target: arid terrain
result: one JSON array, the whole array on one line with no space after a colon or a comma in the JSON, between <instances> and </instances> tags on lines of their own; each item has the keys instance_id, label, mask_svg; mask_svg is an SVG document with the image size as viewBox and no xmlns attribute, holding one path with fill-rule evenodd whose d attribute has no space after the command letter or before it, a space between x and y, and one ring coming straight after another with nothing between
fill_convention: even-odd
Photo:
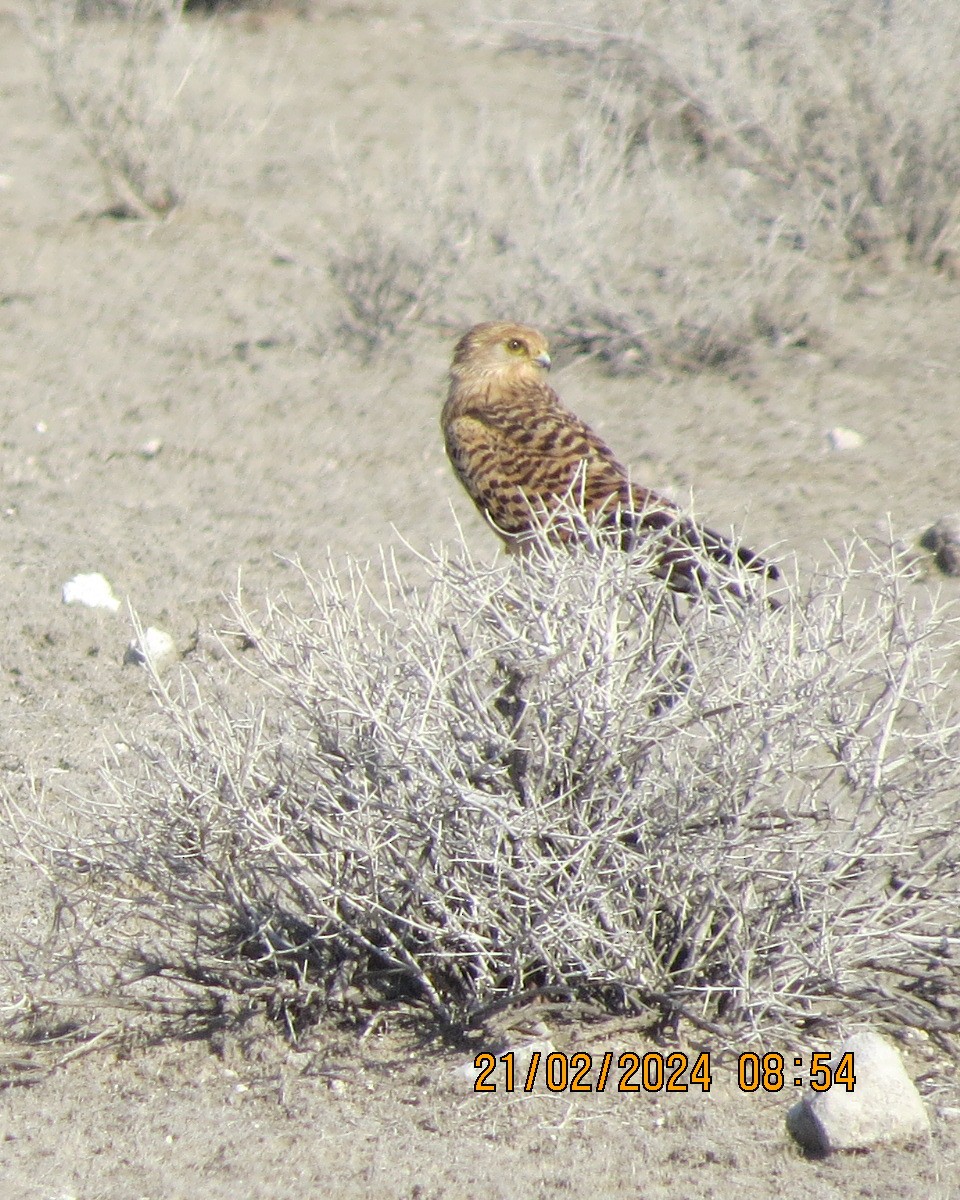
<instances>
[{"instance_id":1,"label":"arid terrain","mask_svg":"<svg viewBox=\"0 0 960 1200\"><path fill-rule=\"evenodd\" d=\"M113 201L75 126L56 108L41 59L23 32L12 0L0 1L0 399L4 614L0 629L3 724L0 776L10 806L58 808L97 785L104 755L119 754L156 709L144 671L121 662L132 635L129 612L173 635L188 665L226 621L226 597L241 584L250 603L291 583L291 557L309 567L391 548L407 564L413 550L455 538L457 520L478 557L497 550L447 466L437 424L452 344L472 321L509 316L554 331L551 316L509 280L413 320L369 353L344 327L344 306L327 263L344 241L376 187L350 175L360 160L408 153L413 177L427 146L442 159L444 130L482 121L509 154L563 138L581 94L575 60L504 45L454 4L317 3L306 12L189 19L184 36L194 49L183 81L209 99L175 158L184 202L162 217L126 220L103 214ZM176 1197L479 1196L800 1197L960 1197L960 1090L950 1058L918 1036L905 1041L905 1059L928 1103L934 1131L928 1146L806 1160L785 1133L784 1116L796 1093L742 1094L729 1059L717 1058L711 1095L476 1095L455 1071L474 1051L428 1038L398 1015L368 1025L330 1023L291 1046L265 1018L219 1036L93 1047L45 1075L11 1038L0 1093L0 1196L30 1200L172 1200ZM960 506L956 453L960 442L960 288L950 273L904 257L822 261L803 337L759 340L730 368L690 370L663 357L641 373L613 374L560 335L552 380L567 403L597 427L646 484L660 488L754 545L797 560L803 577L851 532L908 538ZM3 958L50 927L50 899L10 835L0 866ZM557 1020L550 1030L559 1048L605 1050L643 1041L628 1021L594 1025ZM61 585L86 571L103 572L125 604L117 614L62 604ZM560 277L584 248L544 245ZM116 31L93 23L105 56L118 52ZM855 430L861 444L835 450L827 432ZM915 585L960 593L957 580L931 578ZM13 1018L23 997L13 988L0 1010ZM518 212L525 239L537 224ZM682 1045L707 1048L683 1029Z\"/></svg>"}]
</instances>

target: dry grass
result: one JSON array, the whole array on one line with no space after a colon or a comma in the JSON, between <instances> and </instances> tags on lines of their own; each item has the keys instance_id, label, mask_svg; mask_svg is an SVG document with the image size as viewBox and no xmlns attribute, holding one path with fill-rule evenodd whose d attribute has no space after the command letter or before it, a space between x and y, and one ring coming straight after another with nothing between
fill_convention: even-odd
<instances>
[{"instance_id":1,"label":"dry grass","mask_svg":"<svg viewBox=\"0 0 960 1200\"><path fill-rule=\"evenodd\" d=\"M791 345L818 336L828 305L822 301L823 281L795 245L742 223L738 211L721 197L691 194L689 182L633 144L628 130L611 115L621 92L603 85L575 102L577 117L563 138L542 143L483 114L461 129L449 121L413 163L378 153L340 154L344 215L330 252L332 278L341 298L346 333L365 350L378 346L417 321L458 328L494 314L511 314L554 330L576 348L598 355L613 372L642 371L665 364L695 370L741 361L758 340Z\"/></svg>"},{"instance_id":2,"label":"dry grass","mask_svg":"<svg viewBox=\"0 0 960 1200\"><path fill-rule=\"evenodd\" d=\"M57 963L57 987L156 1000L175 986L191 994L240 995L299 1025L332 1004L413 1003L453 1029L478 1024L491 1009L543 991L615 1010L653 1010L664 1023L685 1017L724 1039L777 1035L849 1018L922 1028L945 1043L958 1029L958 730L944 702L942 676L959 643L955 614L914 588L894 559L859 550L775 612L760 602L695 605L683 614L645 562L601 546L592 554L544 554L487 566L470 561L462 549L425 558L430 584L414 589L389 564L304 577L308 601L277 599L258 617L238 602L234 616L249 647L236 661L248 700L227 700L197 673L185 673L177 690L157 686L166 732L137 748L138 770L114 768L100 794L74 799L67 829L18 813L23 843L52 880L64 920L51 957L29 951L37 994L50 992L35 963Z\"/></svg>"}]
</instances>

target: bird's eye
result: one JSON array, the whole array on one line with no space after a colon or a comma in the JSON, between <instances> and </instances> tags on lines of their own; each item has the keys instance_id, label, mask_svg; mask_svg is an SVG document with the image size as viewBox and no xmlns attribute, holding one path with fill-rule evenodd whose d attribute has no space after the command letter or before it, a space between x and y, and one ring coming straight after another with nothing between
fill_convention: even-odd
<instances>
[{"instance_id":1,"label":"bird's eye","mask_svg":"<svg viewBox=\"0 0 960 1200\"><path fill-rule=\"evenodd\" d=\"M512 338L507 341L507 347L508 351L514 354L522 353L526 348L524 342L518 338Z\"/></svg>"}]
</instances>

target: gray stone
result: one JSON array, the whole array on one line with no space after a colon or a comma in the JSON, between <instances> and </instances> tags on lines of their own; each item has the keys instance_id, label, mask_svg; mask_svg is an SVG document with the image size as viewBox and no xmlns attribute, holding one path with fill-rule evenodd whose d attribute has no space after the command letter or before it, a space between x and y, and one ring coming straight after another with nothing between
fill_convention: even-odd
<instances>
[{"instance_id":1,"label":"gray stone","mask_svg":"<svg viewBox=\"0 0 960 1200\"><path fill-rule=\"evenodd\" d=\"M930 1131L929 1118L920 1095L905 1070L897 1049L876 1033L867 1031L849 1037L831 1060L831 1071L837 1070L842 1053L853 1053L855 1084L851 1092L841 1083L820 1094L809 1090L789 1111L786 1119L789 1132L809 1154L825 1155L837 1150L866 1149L887 1142L909 1142L925 1137Z\"/></svg>"},{"instance_id":2,"label":"gray stone","mask_svg":"<svg viewBox=\"0 0 960 1200\"><path fill-rule=\"evenodd\" d=\"M933 552L938 569L946 575L954 577L960 576L960 513L942 517L932 526L925 530L919 540L920 544L924 549Z\"/></svg>"}]
</instances>

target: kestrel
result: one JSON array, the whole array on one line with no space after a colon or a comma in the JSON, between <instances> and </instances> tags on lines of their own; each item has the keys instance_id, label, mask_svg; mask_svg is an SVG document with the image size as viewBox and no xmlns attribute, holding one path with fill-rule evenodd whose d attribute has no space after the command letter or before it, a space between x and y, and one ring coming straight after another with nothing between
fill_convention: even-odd
<instances>
[{"instance_id":1,"label":"kestrel","mask_svg":"<svg viewBox=\"0 0 960 1200\"><path fill-rule=\"evenodd\" d=\"M454 349L448 396L440 417L448 456L461 483L510 551L522 550L540 526L554 542L569 542L585 536L587 530L569 518L571 508L582 511L592 526L612 531L626 551L648 536L656 537L658 572L676 592L717 595L717 587L742 599L745 595L736 575L737 566L774 581L781 575L775 565L687 517L670 499L630 481L629 473L601 438L562 403L545 378L550 365L547 340L535 329L514 323L487 322L467 330ZM710 560L722 568L735 568L717 578L710 570Z\"/></svg>"}]
</instances>

